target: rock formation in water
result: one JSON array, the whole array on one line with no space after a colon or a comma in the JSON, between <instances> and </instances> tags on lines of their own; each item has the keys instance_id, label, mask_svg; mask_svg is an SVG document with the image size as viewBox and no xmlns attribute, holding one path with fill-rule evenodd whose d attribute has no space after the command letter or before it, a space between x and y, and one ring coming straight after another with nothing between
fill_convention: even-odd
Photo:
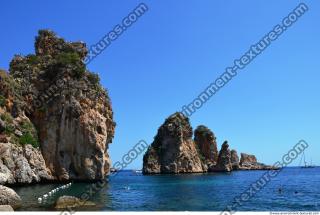
<instances>
[{"instance_id":1,"label":"rock formation in water","mask_svg":"<svg viewBox=\"0 0 320 215\"><path fill-rule=\"evenodd\" d=\"M216 165L216 164L218 160L218 151L217 147L216 138L214 134L210 129L203 125L201 125L196 128L194 132L194 141L198 150L200 158L204 165L203 164L203 169L206 170L211 167Z\"/></svg>"},{"instance_id":2,"label":"rock formation in water","mask_svg":"<svg viewBox=\"0 0 320 215\"><path fill-rule=\"evenodd\" d=\"M256 157L254 155L250 155L245 153L241 153L241 157L239 165L240 165L239 169L242 170L261 170L278 169L272 166L263 164L258 162Z\"/></svg>"},{"instance_id":3,"label":"rock formation in water","mask_svg":"<svg viewBox=\"0 0 320 215\"><path fill-rule=\"evenodd\" d=\"M194 142L192 139L192 128L187 117L180 113L172 114L159 129L154 141L145 154L143 160L143 173L146 174L188 173L211 172L230 172L233 170L260 170L277 169L274 167L265 165L257 162L255 156L249 155L242 153L240 162L237 151L235 150L230 151L228 142L226 140L222 145L220 152L218 154L216 138L213 132L205 126L198 126L194 133Z\"/></svg>"},{"instance_id":4,"label":"rock formation in water","mask_svg":"<svg viewBox=\"0 0 320 215\"><path fill-rule=\"evenodd\" d=\"M87 53L86 45L82 42L67 42L50 31L46 30L40 30L35 43L35 54L24 56L16 55L10 64L10 73L1 70L0 89L0 184L13 183L31 183L46 180L101 180L110 172L110 160L107 150L113 138L115 126L111 104L106 90L100 85L98 75L88 71L82 61Z\"/></svg>"},{"instance_id":5,"label":"rock formation in water","mask_svg":"<svg viewBox=\"0 0 320 215\"><path fill-rule=\"evenodd\" d=\"M144 156L143 161L143 174L150 174L171 173L175 174L180 173L190 173L203 172L202 162L198 154L197 147L192 139L193 131L190 125L189 119L180 113L175 113L165 120L164 124L158 129L158 133L155 137L154 141L149 148Z\"/></svg>"},{"instance_id":6,"label":"rock formation in water","mask_svg":"<svg viewBox=\"0 0 320 215\"><path fill-rule=\"evenodd\" d=\"M230 151L228 142L226 141L222 144L221 151L220 149L218 160L216 166L212 169L209 171L227 172L233 171L232 170L231 155L231 151Z\"/></svg>"},{"instance_id":7,"label":"rock formation in water","mask_svg":"<svg viewBox=\"0 0 320 215\"><path fill-rule=\"evenodd\" d=\"M234 170L238 170L239 168L239 164L240 166L239 162L240 162L238 154L236 150L231 150L231 159L232 169Z\"/></svg>"}]
</instances>

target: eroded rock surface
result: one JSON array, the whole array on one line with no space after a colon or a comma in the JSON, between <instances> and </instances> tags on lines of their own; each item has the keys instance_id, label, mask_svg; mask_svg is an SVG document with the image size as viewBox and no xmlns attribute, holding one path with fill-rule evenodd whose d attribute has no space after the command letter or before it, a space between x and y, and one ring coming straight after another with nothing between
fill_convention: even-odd
<instances>
[{"instance_id":1,"label":"eroded rock surface","mask_svg":"<svg viewBox=\"0 0 320 215\"><path fill-rule=\"evenodd\" d=\"M203 172L202 163L199 157L197 149L195 144L192 139L193 132L189 122L189 119L180 113L175 113L165 120L164 124L158 129L158 132L153 142L144 156L143 174L175 173L173 174L181 173L190 173Z\"/></svg>"}]
</instances>

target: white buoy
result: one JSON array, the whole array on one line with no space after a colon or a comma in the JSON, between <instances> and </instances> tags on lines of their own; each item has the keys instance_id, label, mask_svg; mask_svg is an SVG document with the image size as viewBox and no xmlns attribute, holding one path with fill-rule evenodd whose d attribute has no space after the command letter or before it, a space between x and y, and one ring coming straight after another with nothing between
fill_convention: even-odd
<instances>
[{"instance_id":1,"label":"white buoy","mask_svg":"<svg viewBox=\"0 0 320 215\"><path fill-rule=\"evenodd\" d=\"M42 198L38 198L38 202L42 202Z\"/></svg>"},{"instance_id":2,"label":"white buoy","mask_svg":"<svg viewBox=\"0 0 320 215\"><path fill-rule=\"evenodd\" d=\"M49 196L46 194L42 197L47 198Z\"/></svg>"}]
</instances>

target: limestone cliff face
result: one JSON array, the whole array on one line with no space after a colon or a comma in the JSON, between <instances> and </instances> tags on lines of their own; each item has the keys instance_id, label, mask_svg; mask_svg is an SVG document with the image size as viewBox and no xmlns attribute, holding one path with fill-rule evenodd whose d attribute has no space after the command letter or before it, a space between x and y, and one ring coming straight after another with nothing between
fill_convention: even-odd
<instances>
[{"instance_id":1,"label":"limestone cliff face","mask_svg":"<svg viewBox=\"0 0 320 215\"><path fill-rule=\"evenodd\" d=\"M158 129L158 132L153 142L144 156L143 170L143 174L175 173L173 174L182 173L192 173L203 172L202 163L199 157L197 149L195 144L192 139L193 132L189 122L189 119L180 113L175 113L165 120L164 124Z\"/></svg>"},{"instance_id":2,"label":"limestone cliff face","mask_svg":"<svg viewBox=\"0 0 320 215\"><path fill-rule=\"evenodd\" d=\"M110 159L108 153L108 145L112 142L115 126L110 100L106 90L101 87L98 76L88 71L82 61L87 53L86 45L81 42L67 42L50 31L41 30L36 38L35 49L36 55L16 56L10 64L10 76L16 84L20 86L18 92L21 102L16 104L8 104L9 111L14 118L20 115L25 115L35 127L38 137L40 155L43 156L44 164L50 176L56 180L96 180L103 179L110 171Z\"/></svg>"},{"instance_id":3,"label":"limestone cliff face","mask_svg":"<svg viewBox=\"0 0 320 215\"><path fill-rule=\"evenodd\" d=\"M40 182L42 180L52 180L53 178L50 171L46 166L43 157L39 148L38 135L32 122L24 114L21 108L25 104L17 92L19 92L18 86L10 76L4 71L0 71L0 184L12 184L19 183L23 184Z\"/></svg>"}]
</instances>

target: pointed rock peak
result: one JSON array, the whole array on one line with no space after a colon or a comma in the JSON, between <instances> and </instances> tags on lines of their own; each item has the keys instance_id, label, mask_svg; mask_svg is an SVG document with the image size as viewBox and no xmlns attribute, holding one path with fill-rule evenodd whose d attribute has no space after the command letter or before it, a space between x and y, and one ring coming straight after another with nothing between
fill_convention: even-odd
<instances>
[{"instance_id":1,"label":"pointed rock peak","mask_svg":"<svg viewBox=\"0 0 320 215\"><path fill-rule=\"evenodd\" d=\"M171 136L181 137L177 134L183 134L183 137L186 138L192 138L192 132L193 134L192 128L190 124L189 118L185 116L181 113L180 112L176 112L168 117L165 121L163 125L159 128L159 135L169 134Z\"/></svg>"},{"instance_id":2,"label":"pointed rock peak","mask_svg":"<svg viewBox=\"0 0 320 215\"><path fill-rule=\"evenodd\" d=\"M201 137L206 138L211 140L215 140L216 138L213 132L207 127L203 125L201 125L197 127L194 132L195 136L195 139L197 139L197 137Z\"/></svg>"},{"instance_id":3,"label":"pointed rock peak","mask_svg":"<svg viewBox=\"0 0 320 215\"><path fill-rule=\"evenodd\" d=\"M217 147L216 138L214 134L210 129L203 125L199 125L194 132L194 141L198 147L201 154L206 160L212 163L214 163L217 161L218 157L218 151Z\"/></svg>"},{"instance_id":4,"label":"pointed rock peak","mask_svg":"<svg viewBox=\"0 0 320 215\"><path fill-rule=\"evenodd\" d=\"M229 148L229 146L228 141L224 141L224 143L222 145L222 150L225 150Z\"/></svg>"}]
</instances>

